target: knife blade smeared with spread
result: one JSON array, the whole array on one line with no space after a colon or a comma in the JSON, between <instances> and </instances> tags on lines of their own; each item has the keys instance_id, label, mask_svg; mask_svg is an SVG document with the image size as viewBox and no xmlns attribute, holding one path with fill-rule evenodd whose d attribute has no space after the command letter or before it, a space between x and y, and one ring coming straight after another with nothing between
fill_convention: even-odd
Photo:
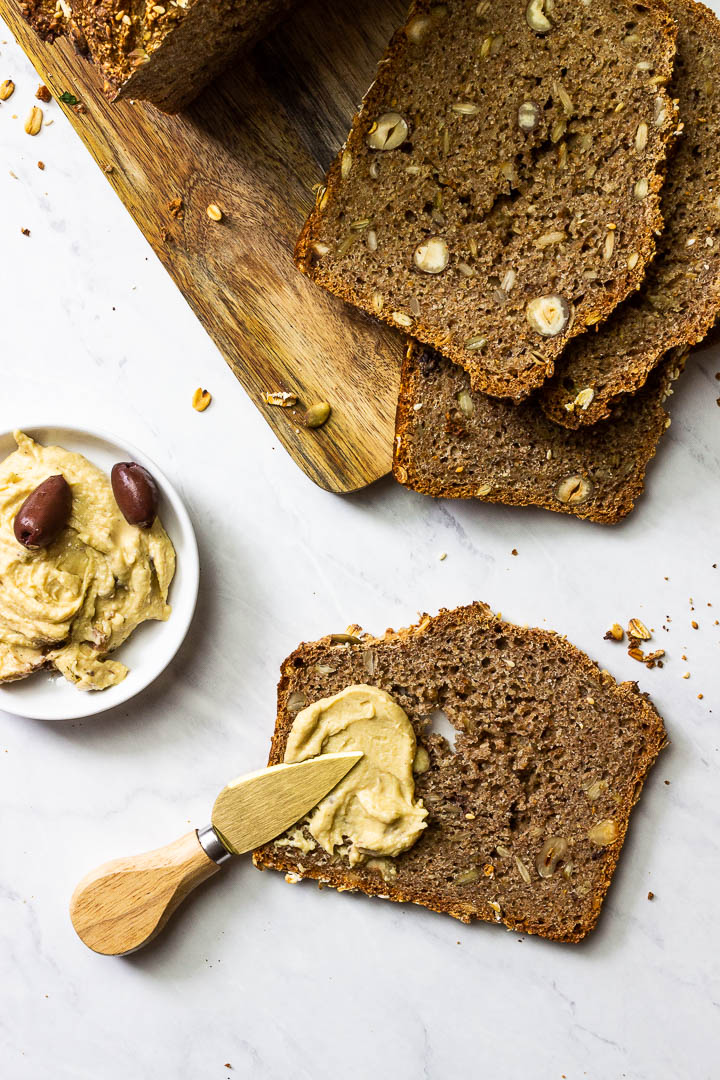
<instances>
[{"instance_id":1,"label":"knife blade smeared with spread","mask_svg":"<svg viewBox=\"0 0 720 1080\"><path fill-rule=\"evenodd\" d=\"M246 853L281 834L311 811L363 757L362 751L354 751L324 754L302 762L281 764L239 777L220 792L213 807L210 825L189 833L169 845L137 856L113 860L90 872L77 886L70 903L71 920L80 938L91 950L106 955L121 955L140 949L161 930L172 913L191 890L216 872L230 856Z\"/></svg>"}]
</instances>

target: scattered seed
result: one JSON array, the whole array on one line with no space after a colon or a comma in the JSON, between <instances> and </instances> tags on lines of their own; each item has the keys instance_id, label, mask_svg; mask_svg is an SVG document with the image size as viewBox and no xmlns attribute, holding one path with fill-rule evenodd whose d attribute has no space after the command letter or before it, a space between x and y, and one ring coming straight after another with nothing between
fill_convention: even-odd
<instances>
[{"instance_id":1,"label":"scattered seed","mask_svg":"<svg viewBox=\"0 0 720 1080\"><path fill-rule=\"evenodd\" d=\"M273 392L264 392L262 396L266 404L286 408L291 407L297 404L298 399L296 395L290 392L284 391L275 391Z\"/></svg>"},{"instance_id":2,"label":"scattered seed","mask_svg":"<svg viewBox=\"0 0 720 1080\"><path fill-rule=\"evenodd\" d=\"M49 103L52 99L52 95L48 87L41 83L38 87L36 91L35 97L39 100L45 103Z\"/></svg>"},{"instance_id":3,"label":"scattered seed","mask_svg":"<svg viewBox=\"0 0 720 1080\"><path fill-rule=\"evenodd\" d=\"M315 429L324 425L328 419L331 413L331 406L326 402L320 402L310 406L307 410L304 418L305 424L308 428Z\"/></svg>"},{"instance_id":4,"label":"scattered seed","mask_svg":"<svg viewBox=\"0 0 720 1080\"><path fill-rule=\"evenodd\" d=\"M32 136L36 136L40 132L43 121L43 111L38 107L33 105L25 122L24 129L26 133Z\"/></svg>"},{"instance_id":5,"label":"scattered seed","mask_svg":"<svg viewBox=\"0 0 720 1080\"><path fill-rule=\"evenodd\" d=\"M624 631L622 627L619 623L614 623L604 636L605 640L609 640L622 641L624 637Z\"/></svg>"},{"instance_id":6,"label":"scattered seed","mask_svg":"<svg viewBox=\"0 0 720 1080\"><path fill-rule=\"evenodd\" d=\"M15 83L10 79L5 79L0 85L0 100L6 100L11 97L15 89Z\"/></svg>"},{"instance_id":7,"label":"scattered seed","mask_svg":"<svg viewBox=\"0 0 720 1080\"><path fill-rule=\"evenodd\" d=\"M651 633L641 620L634 618L629 621L628 628L628 636L640 640L645 641L651 638Z\"/></svg>"},{"instance_id":8,"label":"scattered seed","mask_svg":"<svg viewBox=\"0 0 720 1080\"><path fill-rule=\"evenodd\" d=\"M195 410L199 412L205 411L211 403L212 396L207 389L197 388L194 393L192 399L192 405Z\"/></svg>"},{"instance_id":9,"label":"scattered seed","mask_svg":"<svg viewBox=\"0 0 720 1080\"><path fill-rule=\"evenodd\" d=\"M223 212L217 204L209 204L206 210L207 216L216 222L220 222L223 218Z\"/></svg>"}]
</instances>

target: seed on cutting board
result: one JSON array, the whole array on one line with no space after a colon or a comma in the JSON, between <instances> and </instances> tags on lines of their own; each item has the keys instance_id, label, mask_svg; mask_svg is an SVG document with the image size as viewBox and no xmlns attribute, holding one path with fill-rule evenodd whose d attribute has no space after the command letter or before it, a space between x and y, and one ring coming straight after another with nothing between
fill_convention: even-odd
<instances>
[{"instance_id":1,"label":"seed on cutting board","mask_svg":"<svg viewBox=\"0 0 720 1080\"><path fill-rule=\"evenodd\" d=\"M0 100L6 100L11 97L15 89L15 83L10 79L5 79L0 85Z\"/></svg>"},{"instance_id":2,"label":"seed on cutting board","mask_svg":"<svg viewBox=\"0 0 720 1080\"><path fill-rule=\"evenodd\" d=\"M15 517L13 527L15 537L20 544L31 550L47 547L58 537L69 521L72 509L72 492L70 486L62 475L55 475L48 478L34 489L23 502Z\"/></svg>"},{"instance_id":3,"label":"seed on cutting board","mask_svg":"<svg viewBox=\"0 0 720 1080\"><path fill-rule=\"evenodd\" d=\"M305 423L307 427L313 429L318 428L324 425L328 419L331 413L331 406L326 402L319 402L310 406L305 413Z\"/></svg>"},{"instance_id":4,"label":"seed on cutting board","mask_svg":"<svg viewBox=\"0 0 720 1080\"><path fill-rule=\"evenodd\" d=\"M290 392L284 391L276 391L274 392L263 392L263 398L266 404L286 408L291 407L297 404L298 399L296 395Z\"/></svg>"},{"instance_id":5,"label":"seed on cutting board","mask_svg":"<svg viewBox=\"0 0 720 1080\"><path fill-rule=\"evenodd\" d=\"M192 405L195 410L199 412L205 411L210 404L212 399L210 392L202 388L197 388L193 394Z\"/></svg>"},{"instance_id":6,"label":"seed on cutting board","mask_svg":"<svg viewBox=\"0 0 720 1080\"><path fill-rule=\"evenodd\" d=\"M111 471L111 484L116 503L127 522L131 525L146 529L151 528L157 515L159 499L158 487L151 473L141 465L135 462L122 462L114 465Z\"/></svg>"},{"instance_id":7,"label":"seed on cutting board","mask_svg":"<svg viewBox=\"0 0 720 1080\"><path fill-rule=\"evenodd\" d=\"M206 210L207 215L215 222L220 222L223 218L223 212L217 204L209 204Z\"/></svg>"},{"instance_id":8,"label":"seed on cutting board","mask_svg":"<svg viewBox=\"0 0 720 1080\"><path fill-rule=\"evenodd\" d=\"M33 105L25 122L24 129L27 134L34 136L38 134L41 129L43 120L43 111L38 107Z\"/></svg>"}]
</instances>

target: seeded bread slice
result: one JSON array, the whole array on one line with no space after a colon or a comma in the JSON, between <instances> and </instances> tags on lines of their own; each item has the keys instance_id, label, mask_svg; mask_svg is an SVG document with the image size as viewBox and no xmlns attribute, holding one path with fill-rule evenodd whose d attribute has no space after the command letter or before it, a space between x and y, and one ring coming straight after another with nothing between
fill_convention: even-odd
<instances>
[{"instance_id":1,"label":"seeded bread slice","mask_svg":"<svg viewBox=\"0 0 720 1080\"><path fill-rule=\"evenodd\" d=\"M675 29L664 7L655 0L641 5L618 0L553 0L552 9L547 0L452 0L442 5L416 0L407 25L395 35L343 149L332 167L296 247L297 266L324 287L436 348L467 369L477 390L521 400L549 377L567 340L608 315L641 282L661 221L658 204L667 145L675 129L675 110L663 86L672 73Z\"/></svg>"},{"instance_id":2,"label":"seeded bread slice","mask_svg":"<svg viewBox=\"0 0 720 1080\"><path fill-rule=\"evenodd\" d=\"M404 362L397 413L393 473L400 482L418 492L438 497L471 498L522 506L534 505L607 524L617 522L631 511L643 489L646 469L670 420L662 404L685 363L682 351L672 352L644 389L635 395L627 395L610 420L574 432L546 418L536 398L516 405L472 391L467 373L434 351L411 344Z\"/></svg>"},{"instance_id":3,"label":"seeded bread slice","mask_svg":"<svg viewBox=\"0 0 720 1080\"><path fill-rule=\"evenodd\" d=\"M356 890L398 901L411 901L468 922L473 918L504 923L506 927L561 941L578 941L594 927L623 843L630 815L648 770L666 740L662 719L634 682L619 684L565 639L547 630L522 628L503 621L485 605L478 603L433 617L424 616L418 625L380 638L356 637L342 644L333 636L300 647L283 663L278 692L278 716L268 764L280 763L295 715L306 704L358 683L371 684L388 692L407 713L417 736L416 793L429 811L427 828L412 848L400 856L350 868L340 852L332 856L313 846L305 828L254 852L255 865L317 880L341 890ZM429 729L439 709L456 729L455 747Z\"/></svg>"},{"instance_id":4,"label":"seeded bread slice","mask_svg":"<svg viewBox=\"0 0 720 1080\"><path fill-rule=\"evenodd\" d=\"M555 379L543 389L541 401L547 416L571 429L594 423L610 415L619 395L639 389L669 348L697 343L706 335L720 312L720 39L720 22L712 12L693 0L668 0L668 7L678 24L677 53L670 94L678 100L683 131L669 162L660 202L666 226L657 243L657 254L638 293L626 300L596 333L589 333L571 343L558 363Z\"/></svg>"},{"instance_id":5,"label":"seeded bread slice","mask_svg":"<svg viewBox=\"0 0 720 1080\"><path fill-rule=\"evenodd\" d=\"M68 3L58 3L54 0L25 0L26 17L42 36L50 40L67 32L104 75L106 93L113 100L130 98L149 101L165 112L174 113L188 105L223 69L235 54L255 43L290 6L293 0L168 0L162 3L146 0L127 4L122 0L72 0Z\"/></svg>"}]
</instances>

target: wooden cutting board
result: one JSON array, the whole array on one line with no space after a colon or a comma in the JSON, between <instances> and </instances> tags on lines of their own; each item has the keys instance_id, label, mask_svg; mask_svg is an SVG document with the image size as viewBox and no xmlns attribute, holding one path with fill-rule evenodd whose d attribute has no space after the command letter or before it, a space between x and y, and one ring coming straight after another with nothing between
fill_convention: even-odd
<instances>
[{"instance_id":1,"label":"wooden cutting board","mask_svg":"<svg viewBox=\"0 0 720 1080\"><path fill-rule=\"evenodd\" d=\"M100 76L64 39L48 46L24 23L18 0L0 0L0 12L55 98L67 90L81 100L80 112L61 103L71 122L244 387L299 466L318 484L331 491L348 492L365 486L389 471L402 337L333 298L300 274L292 264L293 245L314 199L313 190L339 148L391 34L403 20L404 0L314 0L302 6L249 56L240 59L184 113L169 117L142 103L109 104L102 95ZM303 406L325 400L332 404L331 420L320 430L308 430L299 422L302 412L265 405L262 393L277 390L295 392ZM223 221L210 220L205 208L213 202L223 209ZM182 211L175 217L170 206L181 199ZM211 371L197 375L211 385Z\"/></svg>"}]
</instances>

